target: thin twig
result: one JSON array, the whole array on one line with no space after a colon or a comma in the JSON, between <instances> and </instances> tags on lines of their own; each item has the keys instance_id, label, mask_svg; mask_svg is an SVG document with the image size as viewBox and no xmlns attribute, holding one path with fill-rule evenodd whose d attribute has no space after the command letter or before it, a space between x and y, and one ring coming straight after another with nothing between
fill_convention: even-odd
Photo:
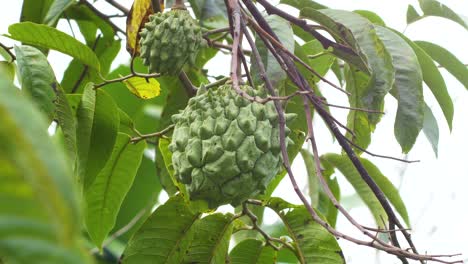
<instances>
[{"instance_id":1,"label":"thin twig","mask_svg":"<svg viewBox=\"0 0 468 264\"><path fill-rule=\"evenodd\" d=\"M323 176L321 168L321 163L319 158L319 154L315 138L310 109L309 101L305 97L304 104L304 111L306 114L308 130L306 141L309 141L312 148L313 154L313 159L315 164L316 174L318 178L323 189L327 196L333 204L348 220L352 224L361 232L373 239L372 240L372 244L376 242L384 246L388 246L385 242L377 238L377 234L372 234L369 232L352 217L341 205L338 201L329 187L328 184ZM385 221L382 222L385 223Z\"/></svg>"},{"instance_id":2,"label":"thin twig","mask_svg":"<svg viewBox=\"0 0 468 264\"><path fill-rule=\"evenodd\" d=\"M121 82L131 78L134 77L151 78L155 78L160 77L160 75L159 73L149 74L135 73L137 74L130 74L122 77L109 80L105 80L101 83L94 86L94 89L98 89L104 86L112 83Z\"/></svg>"},{"instance_id":3,"label":"thin twig","mask_svg":"<svg viewBox=\"0 0 468 264\"><path fill-rule=\"evenodd\" d=\"M89 67L88 65L84 65L82 72L81 72L79 77L75 83L71 91L72 94L76 92L84 79L89 69ZM96 50L97 46L98 43L101 37L101 34L99 34L96 38L93 44L92 49L94 51Z\"/></svg>"},{"instance_id":4,"label":"thin twig","mask_svg":"<svg viewBox=\"0 0 468 264\"><path fill-rule=\"evenodd\" d=\"M4 49L8 54L11 58L11 62L14 62L12 61L16 60L16 56L12 53L11 48L12 50L12 47L8 47L6 46L2 43L0 43L0 47Z\"/></svg>"},{"instance_id":5,"label":"thin twig","mask_svg":"<svg viewBox=\"0 0 468 264\"><path fill-rule=\"evenodd\" d=\"M307 96L318 112L335 135L338 141L349 157L363 179L374 193L389 217L389 221L396 223L401 228L403 227L395 214L384 194L369 175L346 140L337 127L335 122L327 111L322 107L321 102L312 96ZM289 56L283 53L283 50L279 49L278 52L287 64L288 68L287 72L292 81L301 89L311 89L308 84L300 74ZM261 28L265 29L272 36L278 41L277 37L256 7L250 0L244 0L244 2L254 17L260 24ZM408 233L403 231L403 234L417 256L417 252ZM295 181L291 169L285 166L293 184L293 186ZM302 199L299 187L298 189L294 188L298 195L307 207L308 203L306 199ZM308 208L308 209L312 216L314 212ZM286 152L285 148L282 152ZM258 31L261 35L261 30Z\"/></svg>"},{"instance_id":6,"label":"thin twig","mask_svg":"<svg viewBox=\"0 0 468 264\"><path fill-rule=\"evenodd\" d=\"M92 3L87 2L87 0L80 0L80 2L79 3L84 5L88 7L90 10L112 27L115 32L119 32L125 35L126 33L125 31L120 28L110 20L108 16L100 11L91 4Z\"/></svg>"},{"instance_id":7,"label":"thin twig","mask_svg":"<svg viewBox=\"0 0 468 264\"><path fill-rule=\"evenodd\" d=\"M182 83L189 97L193 97L196 93L197 91L197 87L193 85L186 73L183 71L182 70L179 74L179 79Z\"/></svg>"},{"instance_id":8,"label":"thin twig","mask_svg":"<svg viewBox=\"0 0 468 264\"><path fill-rule=\"evenodd\" d=\"M116 1L114 0L104 0L108 3L113 6L117 9L124 13L126 15L128 15L129 14L129 10L127 8Z\"/></svg>"},{"instance_id":9,"label":"thin twig","mask_svg":"<svg viewBox=\"0 0 468 264\"><path fill-rule=\"evenodd\" d=\"M255 29L255 31L260 33L269 40L271 44L280 49L294 60L299 63L314 75L318 77L319 79L328 84L334 88L346 94L346 95L350 95L350 93L346 91L337 85L336 85L322 76L305 62L291 52L286 48L277 40L271 35L267 32L259 25L252 20L251 18L247 17L251 26Z\"/></svg>"},{"instance_id":10,"label":"thin twig","mask_svg":"<svg viewBox=\"0 0 468 264\"><path fill-rule=\"evenodd\" d=\"M211 89L211 88L219 86L224 84L230 80L230 78L229 77L225 77L223 78L222 78L218 80L208 84L204 86L207 89Z\"/></svg>"},{"instance_id":11,"label":"thin twig","mask_svg":"<svg viewBox=\"0 0 468 264\"><path fill-rule=\"evenodd\" d=\"M250 72L248 63L247 62L246 57L242 51L243 50L240 50L240 54L243 68L244 68L244 71L250 86L253 87L255 87L255 85L253 81L253 79Z\"/></svg>"},{"instance_id":12,"label":"thin twig","mask_svg":"<svg viewBox=\"0 0 468 264\"><path fill-rule=\"evenodd\" d=\"M107 247L110 244L118 238L129 231L130 229L134 227L137 222L143 217L147 210L147 208L144 208L138 212L127 224L118 230L110 236L103 242L102 247L103 248ZM99 252L99 248L95 247L90 250L91 255L92 254Z\"/></svg>"},{"instance_id":13,"label":"thin twig","mask_svg":"<svg viewBox=\"0 0 468 264\"><path fill-rule=\"evenodd\" d=\"M357 111L369 113L385 114L385 112L377 110L367 109L363 108L351 107L338 105L334 104L329 104L331 103L324 102L324 106L325 105L336 108Z\"/></svg>"},{"instance_id":14,"label":"thin twig","mask_svg":"<svg viewBox=\"0 0 468 264\"><path fill-rule=\"evenodd\" d=\"M220 28L207 31L203 33L203 37L206 38L211 35L220 33L229 32L230 28L228 27L223 27L225 28Z\"/></svg>"},{"instance_id":15,"label":"thin twig","mask_svg":"<svg viewBox=\"0 0 468 264\"><path fill-rule=\"evenodd\" d=\"M382 155L373 153L361 147L348 138L346 138L349 143L356 148L365 153L374 157L378 157L381 158L394 160L406 163L416 163L421 161L419 160L407 160L394 157L390 156Z\"/></svg>"},{"instance_id":16,"label":"thin twig","mask_svg":"<svg viewBox=\"0 0 468 264\"><path fill-rule=\"evenodd\" d=\"M252 226L250 229L256 230L258 232L263 236L267 244L277 251L281 250L281 248L277 246L272 242L274 242L278 243L292 251L292 252L296 252L295 248L291 245L285 241L281 240L282 239L272 237L268 234L262 229L258 225L258 219L256 215L248 209L247 203L245 202L243 203L242 204L242 215L248 216L252 224Z\"/></svg>"},{"instance_id":17,"label":"thin twig","mask_svg":"<svg viewBox=\"0 0 468 264\"><path fill-rule=\"evenodd\" d=\"M176 125L172 124L162 130L158 132L148 134L140 135L142 136L133 137L131 140L132 143L137 143L142 140L155 137L161 137L163 136L174 128L175 126Z\"/></svg>"},{"instance_id":18,"label":"thin twig","mask_svg":"<svg viewBox=\"0 0 468 264\"><path fill-rule=\"evenodd\" d=\"M342 44L331 41L327 38L315 30L317 26L313 25L308 25L306 20L300 19L293 16L274 6L266 0L257 0L265 9L269 14L275 14L283 18L300 27L304 30L309 33L321 43L325 50L330 47L341 50L351 55L357 56L356 52L349 47ZM325 30L322 26L320 29Z\"/></svg>"}]
</instances>

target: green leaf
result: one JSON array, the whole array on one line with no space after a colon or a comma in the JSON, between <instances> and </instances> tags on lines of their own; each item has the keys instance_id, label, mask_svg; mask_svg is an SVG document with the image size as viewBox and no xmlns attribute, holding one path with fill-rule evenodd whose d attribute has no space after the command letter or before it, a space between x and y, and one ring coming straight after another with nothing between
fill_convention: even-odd
<instances>
[{"instance_id":1,"label":"green leaf","mask_svg":"<svg viewBox=\"0 0 468 264\"><path fill-rule=\"evenodd\" d=\"M47 132L48 125L44 115L40 113L26 97L10 83L0 78L0 118L2 122L0 129L0 200L0 252L8 263L90 263L81 246L81 237L80 233L81 219L76 191L73 185L72 172L65 159L63 151L49 136Z\"/></svg>"},{"instance_id":2,"label":"green leaf","mask_svg":"<svg viewBox=\"0 0 468 264\"><path fill-rule=\"evenodd\" d=\"M180 191L182 195L186 198L188 198L188 195L184 184L180 183L175 177L174 174L174 170L172 162L172 153L169 149L170 140L169 140L165 138L160 138L158 142L159 143L158 148L158 152L161 156L165 171L169 174L166 176L170 178L166 179L163 179L165 180L161 182L163 186L170 186L175 189L174 194L176 191ZM172 191L172 189L169 190Z\"/></svg>"},{"instance_id":3,"label":"green leaf","mask_svg":"<svg viewBox=\"0 0 468 264\"><path fill-rule=\"evenodd\" d=\"M423 10L424 16L422 17L431 16L436 16L448 19L453 21L464 27L464 28L468 30L468 21L463 17L459 15L455 12L445 5L435 0L419 0L419 4L422 10Z\"/></svg>"},{"instance_id":4,"label":"green leaf","mask_svg":"<svg viewBox=\"0 0 468 264\"><path fill-rule=\"evenodd\" d=\"M301 96L296 96L287 102L285 109L286 113L291 114L297 114L296 118L287 124L289 129L291 129L291 133L288 137L294 142L288 145L288 156L291 163L293 162L303 145L305 140L305 134L307 130L307 123L304 111L303 100ZM331 59L329 55L325 55L316 60L309 60L306 53L315 54L324 50L319 47L317 41L312 41L300 46L296 43L294 51L296 56L297 56L313 68L317 70L318 73L323 75L329 68ZM261 196L264 199L268 199L286 174L286 170L283 169L271 182L268 186L265 194ZM317 94L321 94L315 83L318 79L309 72L302 65L296 64L303 75L308 77L307 80ZM287 94L293 94L298 88L291 82L286 80L285 89ZM313 117L313 109L311 109L311 114Z\"/></svg>"},{"instance_id":5,"label":"green leaf","mask_svg":"<svg viewBox=\"0 0 468 264\"><path fill-rule=\"evenodd\" d=\"M43 21L43 23L49 26L54 26L62 14L67 8L76 3L76 1L72 0L54 0L54 1L50 7Z\"/></svg>"},{"instance_id":6,"label":"green leaf","mask_svg":"<svg viewBox=\"0 0 468 264\"><path fill-rule=\"evenodd\" d=\"M171 87L166 102L161 118L161 121L157 129L161 130L167 127L172 123L171 118L172 115L177 113L186 107L189 98L186 91L181 84L178 78L168 77L158 79L162 87ZM168 155L172 155L168 148L167 140L164 144L164 149L156 148L156 170L162 185L169 195L173 195L177 190L175 183L175 180L171 172L167 171L168 164L171 164L172 162ZM165 163L166 159L169 163Z\"/></svg>"},{"instance_id":7,"label":"green leaf","mask_svg":"<svg viewBox=\"0 0 468 264\"><path fill-rule=\"evenodd\" d=\"M127 134L119 133L116 140L112 154L105 166L97 176L94 181L85 193L85 221L89 235L98 247L101 248L103 242L114 226L121 205L134 180L136 174L146 145L144 141L134 144L130 142L131 138Z\"/></svg>"},{"instance_id":8,"label":"green leaf","mask_svg":"<svg viewBox=\"0 0 468 264\"><path fill-rule=\"evenodd\" d=\"M225 263L228 253L229 243L233 228L232 219L232 215L230 214L225 215L218 213L212 214L205 217L196 222L194 228L194 237L192 242L187 250L183 263L208 263L210 264Z\"/></svg>"},{"instance_id":9,"label":"green leaf","mask_svg":"<svg viewBox=\"0 0 468 264\"><path fill-rule=\"evenodd\" d=\"M16 72L15 68L15 64L11 62L5 61L0 61L0 75L7 80L13 82L15 77L15 72Z\"/></svg>"},{"instance_id":10,"label":"green leaf","mask_svg":"<svg viewBox=\"0 0 468 264\"><path fill-rule=\"evenodd\" d=\"M101 90L94 90L94 86L91 82L85 89L77 113L77 134L78 160L77 169L80 181L83 185L85 191L93 182L95 178L104 166L111 155L116 138L119 125L119 118L118 109L115 103L107 93Z\"/></svg>"},{"instance_id":11,"label":"green leaf","mask_svg":"<svg viewBox=\"0 0 468 264\"><path fill-rule=\"evenodd\" d=\"M319 201L317 209L321 214L325 216L328 222L331 226L335 227L337 222L338 210L335 205L331 202L329 198L323 190L319 194ZM322 173L331 191L337 200L340 201L341 197L341 192L337 177L331 178L334 173L334 168L329 164L325 162L321 162L322 169Z\"/></svg>"},{"instance_id":12,"label":"green leaf","mask_svg":"<svg viewBox=\"0 0 468 264\"><path fill-rule=\"evenodd\" d=\"M336 224L336 220L338 211L324 190L316 173L316 169L313 155L309 151L305 149L301 149L301 154L305 163L308 176L308 183L309 195L311 199L311 205L319 211L327 220L330 225L334 227ZM334 172L334 168L330 164L325 162L321 162L321 172L324 179L327 183L332 193L338 202L340 199L340 190L336 177L332 181L331 176Z\"/></svg>"},{"instance_id":13,"label":"green leaf","mask_svg":"<svg viewBox=\"0 0 468 264\"><path fill-rule=\"evenodd\" d=\"M329 154L322 155L321 158L339 170L351 184L361 198L371 211L377 224L380 226L386 224L382 223L382 219L386 222L387 220L387 216L383 208L368 185L364 181L348 157L343 155L328 153ZM400 196L397 189L380 171L377 167L368 160L363 158L360 158L361 163L372 178L398 212L408 226L409 226L409 217L405 205Z\"/></svg>"},{"instance_id":14,"label":"green leaf","mask_svg":"<svg viewBox=\"0 0 468 264\"><path fill-rule=\"evenodd\" d=\"M66 152L69 159L74 167L76 160L77 149L76 142L76 124L75 113L70 105L66 95L64 91L61 86L57 84L55 91L57 97L55 102L56 106L55 116L62 130L64 138ZM77 106L75 106L75 111L76 113Z\"/></svg>"},{"instance_id":15,"label":"green leaf","mask_svg":"<svg viewBox=\"0 0 468 264\"><path fill-rule=\"evenodd\" d=\"M301 10L304 8L321 9L325 9L329 7L327 7L314 1L310 0L280 0L281 5L282 4L286 4Z\"/></svg>"},{"instance_id":16,"label":"green leaf","mask_svg":"<svg viewBox=\"0 0 468 264\"><path fill-rule=\"evenodd\" d=\"M422 83L423 79L421 69L416 55L410 46L396 34L384 27L376 26L377 33L392 57L395 70L395 80L393 88L390 92L398 101L398 107L394 127L394 134L402 149L402 153L408 153L413 146L423 126L424 118L424 108L423 87Z\"/></svg>"},{"instance_id":17,"label":"green leaf","mask_svg":"<svg viewBox=\"0 0 468 264\"><path fill-rule=\"evenodd\" d=\"M42 23L42 22L48 11L50 6L54 0L24 0L23 3L21 13L20 22L29 21L36 23Z\"/></svg>"},{"instance_id":18,"label":"green leaf","mask_svg":"<svg viewBox=\"0 0 468 264\"><path fill-rule=\"evenodd\" d=\"M120 122L119 128L119 132L121 132L131 135L135 134L134 129L135 131L135 126L134 122L128 115L128 114L121 109L120 108L118 109Z\"/></svg>"},{"instance_id":19,"label":"green leaf","mask_svg":"<svg viewBox=\"0 0 468 264\"><path fill-rule=\"evenodd\" d=\"M364 111L349 111L347 119L347 127L355 133L353 135L347 131L346 135L353 143L362 148L365 149L369 146L371 139L372 126L369 121L368 116ZM361 100L363 93L364 93L369 82L369 76L354 67L345 67L345 76L346 90L351 94L348 97L349 103L351 107L361 108L365 108L365 107ZM363 152L359 149L355 148L355 152L359 154Z\"/></svg>"},{"instance_id":20,"label":"green leaf","mask_svg":"<svg viewBox=\"0 0 468 264\"><path fill-rule=\"evenodd\" d=\"M123 81L123 82L131 93L140 98L145 99L150 99L155 97L159 95L160 93L160 86L159 82L155 79L153 78L133 77Z\"/></svg>"},{"instance_id":21,"label":"green leaf","mask_svg":"<svg viewBox=\"0 0 468 264\"><path fill-rule=\"evenodd\" d=\"M270 208L276 212L286 227L290 236L296 245L297 250L296 255L301 263L341 264L345 263L342 251L335 237L331 234L323 227L313 220L306 208L302 205L296 205L290 204L279 198L271 198L267 205Z\"/></svg>"},{"instance_id":22,"label":"green leaf","mask_svg":"<svg viewBox=\"0 0 468 264\"><path fill-rule=\"evenodd\" d=\"M148 158L144 156L133 183L122 204L115 224L114 229L111 233L114 233L133 221L139 215L141 215L139 220L133 225L134 226L118 239L126 244L133 235L142 225L152 212L152 208L156 203L162 189L162 187L156 176L155 178L156 172L154 162Z\"/></svg>"},{"instance_id":23,"label":"green leaf","mask_svg":"<svg viewBox=\"0 0 468 264\"><path fill-rule=\"evenodd\" d=\"M164 77L159 77L158 81L163 89L161 89L161 95L151 100L142 100L134 96L129 96L128 90L123 83L119 82L107 85L102 88L112 96L120 108L130 116L133 120L137 121L138 118L149 104L154 105L163 106L166 104L168 91L179 90L176 86L178 81L174 78ZM125 76L131 73L129 65L119 65L118 67L108 74L106 78L111 79L118 78L121 76ZM153 120L151 126L147 127L151 130L146 131L142 128L140 123L136 122L136 126L142 133L153 132L158 129L159 120ZM143 64L141 59L137 58L134 62L134 69L138 72L143 72L148 69ZM175 80L170 83L166 82L167 79ZM165 87L169 87L169 89L165 89Z\"/></svg>"},{"instance_id":24,"label":"green leaf","mask_svg":"<svg viewBox=\"0 0 468 264\"><path fill-rule=\"evenodd\" d=\"M305 62L321 76L325 76L330 69L335 60L335 58L332 53L324 49L321 44L318 40L314 40L307 42L301 46L302 50L308 55L312 55L322 54L317 57L313 58L308 58ZM316 84L321 80L316 76L307 71L307 76L311 76Z\"/></svg>"},{"instance_id":25,"label":"green leaf","mask_svg":"<svg viewBox=\"0 0 468 264\"><path fill-rule=\"evenodd\" d=\"M300 12L300 17L303 17L309 19L318 23L323 27L325 27L329 33L333 36L338 43L343 44L348 47L345 49L334 49L333 52L336 56L344 60L365 72L369 72L369 66L364 56L361 52L358 46L355 38L352 31L345 25L336 20L332 19L330 16L312 8L302 8Z\"/></svg>"},{"instance_id":26,"label":"green leaf","mask_svg":"<svg viewBox=\"0 0 468 264\"><path fill-rule=\"evenodd\" d=\"M424 41L415 41L415 43L425 51L429 56L443 67L450 73L455 77L464 85L467 90L468 88L468 70L467 66L463 63L455 56L449 51L444 48L433 43L428 42Z\"/></svg>"},{"instance_id":27,"label":"green leaf","mask_svg":"<svg viewBox=\"0 0 468 264\"><path fill-rule=\"evenodd\" d=\"M437 121L432 112L431 108L430 108L425 104L424 120L423 131L426 137L429 141L431 145L436 157L438 157L438 153L439 133L439 129Z\"/></svg>"},{"instance_id":28,"label":"green leaf","mask_svg":"<svg viewBox=\"0 0 468 264\"><path fill-rule=\"evenodd\" d=\"M82 62L76 59L72 60L65 71L61 83L68 93L81 93L88 82L102 82L102 76L107 76L110 66L120 50L121 45L120 41L105 41L104 39L96 40L97 42L95 52L100 62L101 68L100 72L83 64Z\"/></svg>"},{"instance_id":29,"label":"green leaf","mask_svg":"<svg viewBox=\"0 0 468 264\"><path fill-rule=\"evenodd\" d=\"M343 64L342 60L336 59L331 67L331 68L333 72L337 78L341 87L343 87L345 82L344 81L344 72L342 68L344 68L339 64Z\"/></svg>"},{"instance_id":30,"label":"green leaf","mask_svg":"<svg viewBox=\"0 0 468 264\"><path fill-rule=\"evenodd\" d=\"M108 75L111 64L120 50L121 44L121 40L114 40L115 31L108 23L98 16L86 6L82 5L73 5L67 10L66 15L69 19L74 19L78 25L82 34L85 38L87 46L94 51L100 62L100 72L92 68L87 67L80 61L76 59L72 60L65 72L61 84L67 92L76 92L81 93L85 85L89 82L102 82L101 74L105 78L109 79ZM97 35L99 29L100 35Z\"/></svg>"},{"instance_id":31,"label":"green leaf","mask_svg":"<svg viewBox=\"0 0 468 264\"><path fill-rule=\"evenodd\" d=\"M391 57L382 42L377 36L375 28L368 20L357 14L351 12L339 10L326 9L319 11L341 24L345 25L352 33L361 51L369 65L370 74L371 78L361 98L364 108L375 110L382 110L385 96L392 87L394 79L394 70ZM375 126L381 118L381 114L369 113L368 115L371 126Z\"/></svg>"},{"instance_id":32,"label":"green leaf","mask_svg":"<svg viewBox=\"0 0 468 264\"><path fill-rule=\"evenodd\" d=\"M176 263L182 263L183 258L193 238L193 227L201 213L195 213L190 210L181 196L174 196L168 200L165 204L157 208L154 212L132 238L129 243L123 254L123 264L156 264L165 263L169 264Z\"/></svg>"},{"instance_id":33,"label":"green leaf","mask_svg":"<svg viewBox=\"0 0 468 264\"><path fill-rule=\"evenodd\" d=\"M265 245L263 241L252 239L248 239L242 241L233 248L229 255L230 262L228 263L235 264L269 264L276 263L277 253L273 248Z\"/></svg>"},{"instance_id":34,"label":"green leaf","mask_svg":"<svg viewBox=\"0 0 468 264\"><path fill-rule=\"evenodd\" d=\"M314 159L313 155L309 151L305 149L301 149L300 151L302 158L303 158L307 173L308 179L308 186L309 196L311 199L311 205L316 208L319 203L320 182L318 176L316 172L316 168Z\"/></svg>"},{"instance_id":35,"label":"green leaf","mask_svg":"<svg viewBox=\"0 0 468 264\"><path fill-rule=\"evenodd\" d=\"M200 26L208 28L220 28L228 26L229 24L225 2L222 0L188 0L196 16L200 21Z\"/></svg>"},{"instance_id":36,"label":"green leaf","mask_svg":"<svg viewBox=\"0 0 468 264\"><path fill-rule=\"evenodd\" d=\"M324 50L319 41L316 40L312 40L300 46L296 43L294 54L298 57L313 69L314 69L317 74L324 77L330 69L336 58L328 50ZM299 63L296 63L296 65L309 84L317 95L323 97L323 96L317 84L322 80L314 74L313 74L305 67ZM306 122L305 118L301 118L304 116L303 107L303 102L302 98L297 97L293 99L292 104L296 104L294 113L300 117L293 123L300 124L299 128L303 131L307 130ZM286 86L287 94L293 94L297 88L289 80ZM324 104L324 108L329 112L329 107ZM318 56L310 59L308 56Z\"/></svg>"},{"instance_id":37,"label":"green leaf","mask_svg":"<svg viewBox=\"0 0 468 264\"><path fill-rule=\"evenodd\" d=\"M406 18L407 24L410 24L422 18L422 16L418 14L418 13L414 7L413 5L408 5L407 13L406 14Z\"/></svg>"},{"instance_id":38,"label":"green leaf","mask_svg":"<svg viewBox=\"0 0 468 264\"><path fill-rule=\"evenodd\" d=\"M445 117L447 122L451 131L452 126L452 122L454 113L454 109L452 100L449 94L444 80L439 70L435 64L432 59L424 50L401 33L394 31L396 33L410 45L413 49L418 58L419 63L423 74L423 79L426 84L430 89L432 93L436 99Z\"/></svg>"},{"instance_id":39,"label":"green leaf","mask_svg":"<svg viewBox=\"0 0 468 264\"><path fill-rule=\"evenodd\" d=\"M382 18L375 13L371 11L367 10L354 10L353 12L358 14L367 19L374 24L377 25L381 26L385 26L385 23Z\"/></svg>"},{"instance_id":40,"label":"green leaf","mask_svg":"<svg viewBox=\"0 0 468 264\"><path fill-rule=\"evenodd\" d=\"M74 57L90 67L92 67L97 70L100 70L99 60L91 49L74 38L54 28L44 25L37 24L29 22L21 22L9 26L9 33L8 37L26 43L49 49L53 49Z\"/></svg>"},{"instance_id":41,"label":"green leaf","mask_svg":"<svg viewBox=\"0 0 468 264\"><path fill-rule=\"evenodd\" d=\"M54 102L56 97L54 90L58 85L52 68L49 64L45 55L39 50L30 46L15 46L15 53L17 57L18 73L20 82L22 86L22 90L30 96L43 113L47 115L49 122L53 119L55 108Z\"/></svg>"},{"instance_id":42,"label":"green leaf","mask_svg":"<svg viewBox=\"0 0 468 264\"><path fill-rule=\"evenodd\" d=\"M261 38L256 34L255 39L256 46L259 52L266 71L266 76L271 80L272 85L282 92L278 87L282 87L284 85L284 81L287 79L287 75L284 71L281 66L273 55L264 44ZM278 16L275 15L265 16L265 19L278 37L285 48L290 51L294 53L294 34L291 26L289 22ZM254 58L251 64L251 72L253 79L254 83L258 84L263 83L259 71L259 70L256 62Z\"/></svg>"},{"instance_id":43,"label":"green leaf","mask_svg":"<svg viewBox=\"0 0 468 264\"><path fill-rule=\"evenodd\" d=\"M66 11L64 15L69 19L75 20L79 27L81 32L85 38L87 45L91 44L95 42L98 28L102 34L102 39L106 42L110 40L114 40L115 31L109 22L105 20L94 12L86 5L79 4L77 5L71 5Z\"/></svg>"},{"instance_id":44,"label":"green leaf","mask_svg":"<svg viewBox=\"0 0 468 264\"><path fill-rule=\"evenodd\" d=\"M305 140L305 131L307 131L307 124L305 118L304 110L302 102L302 97L297 96L289 101L285 109L286 113L297 114L297 118L292 121L288 123L288 127L292 130L289 136L293 143L288 144L288 149L287 149L289 160L291 164L299 152L303 145ZM271 196L274 191L286 174L286 169L281 170L270 183L267 188L264 195L261 195L262 199L267 199ZM291 93L291 89L295 91L298 88L294 86L287 82L286 87L287 93ZM313 115L313 112L310 114Z\"/></svg>"}]
</instances>

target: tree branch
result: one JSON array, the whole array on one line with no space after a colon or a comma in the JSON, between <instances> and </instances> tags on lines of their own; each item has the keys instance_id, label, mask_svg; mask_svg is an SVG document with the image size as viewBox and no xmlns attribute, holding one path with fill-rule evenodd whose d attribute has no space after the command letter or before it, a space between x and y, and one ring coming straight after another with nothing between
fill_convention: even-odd
<instances>
[{"instance_id":1,"label":"tree branch","mask_svg":"<svg viewBox=\"0 0 468 264\"><path fill-rule=\"evenodd\" d=\"M80 0L79 3L84 5L86 6L94 13L99 17L102 19L112 27L115 32L119 32L125 35L126 33L125 31L121 29L111 21L109 17L105 14L100 11L91 4L92 3L87 2L87 0Z\"/></svg>"},{"instance_id":2,"label":"tree branch","mask_svg":"<svg viewBox=\"0 0 468 264\"><path fill-rule=\"evenodd\" d=\"M126 15L128 15L129 14L129 10L127 8L116 1L114 0L104 0L108 3L113 6L117 9L124 13Z\"/></svg>"},{"instance_id":3,"label":"tree branch","mask_svg":"<svg viewBox=\"0 0 468 264\"><path fill-rule=\"evenodd\" d=\"M12 61L16 60L16 56L12 53L11 48L12 50L12 47L8 47L6 46L2 43L0 43L0 47L6 51L11 58L11 62L14 62Z\"/></svg>"}]
</instances>

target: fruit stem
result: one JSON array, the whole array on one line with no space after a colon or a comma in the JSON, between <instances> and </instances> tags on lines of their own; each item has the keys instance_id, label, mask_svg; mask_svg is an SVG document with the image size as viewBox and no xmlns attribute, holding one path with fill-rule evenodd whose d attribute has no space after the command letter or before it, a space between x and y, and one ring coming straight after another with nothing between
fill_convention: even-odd
<instances>
[{"instance_id":1,"label":"fruit stem","mask_svg":"<svg viewBox=\"0 0 468 264\"><path fill-rule=\"evenodd\" d=\"M176 0L171 9L173 10L175 9L179 9L186 10L186 7L184 3L184 0Z\"/></svg>"}]
</instances>

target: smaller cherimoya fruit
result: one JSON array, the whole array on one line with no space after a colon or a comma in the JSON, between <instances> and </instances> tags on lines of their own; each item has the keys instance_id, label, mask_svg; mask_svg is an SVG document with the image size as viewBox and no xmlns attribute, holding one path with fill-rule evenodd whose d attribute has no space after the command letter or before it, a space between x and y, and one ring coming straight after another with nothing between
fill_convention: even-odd
<instances>
[{"instance_id":1,"label":"smaller cherimoya fruit","mask_svg":"<svg viewBox=\"0 0 468 264\"><path fill-rule=\"evenodd\" d=\"M145 25L140 34L140 55L145 65L149 67L149 72L162 74L177 75L186 63L194 64L200 46L203 41L200 27L195 19L193 19L184 7L179 9L173 9L167 12L154 14L150 16L149 21Z\"/></svg>"},{"instance_id":2,"label":"smaller cherimoya fruit","mask_svg":"<svg viewBox=\"0 0 468 264\"><path fill-rule=\"evenodd\" d=\"M282 161L280 145L278 115L273 102L263 104L249 101L239 96L233 89L231 85L224 85L216 89L206 90L202 87L194 98L190 99L186 108L180 113L172 116L175 126L172 139L169 149L173 153L172 160L176 179L187 186L188 192L192 200L205 200L211 208L230 203L236 205L257 194L264 191L269 183L281 169ZM264 92L256 90L249 86L240 87L251 96L265 96ZM286 114L287 122L293 118L295 114ZM286 127L286 135L291 131ZM286 144L291 139L287 138Z\"/></svg>"}]
</instances>

